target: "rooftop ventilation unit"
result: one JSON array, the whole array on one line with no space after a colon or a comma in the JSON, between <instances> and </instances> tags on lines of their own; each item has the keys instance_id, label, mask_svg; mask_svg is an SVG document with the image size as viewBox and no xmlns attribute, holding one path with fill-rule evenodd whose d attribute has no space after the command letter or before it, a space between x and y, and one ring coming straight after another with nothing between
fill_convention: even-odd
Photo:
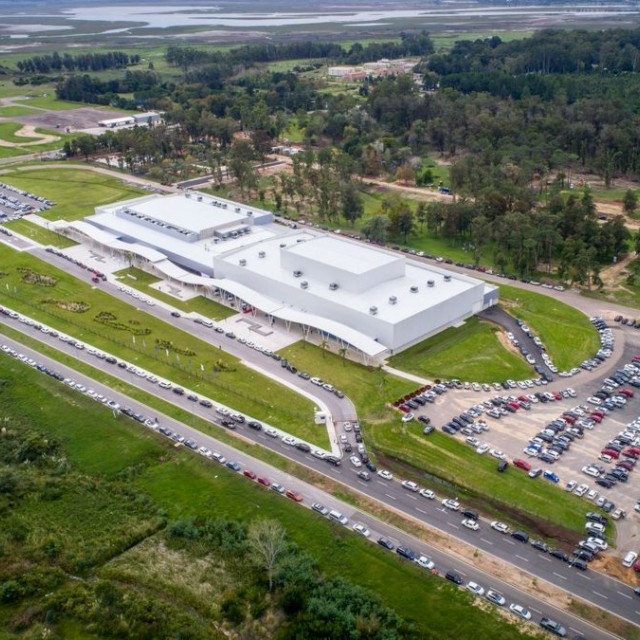
<instances>
[{"instance_id":1,"label":"rooftop ventilation unit","mask_svg":"<svg viewBox=\"0 0 640 640\"><path fill-rule=\"evenodd\" d=\"M265 251L259 251L258 256L260 258L265 258L266 255Z\"/></svg>"},{"instance_id":2,"label":"rooftop ventilation unit","mask_svg":"<svg viewBox=\"0 0 640 640\"><path fill-rule=\"evenodd\" d=\"M185 198L190 198L191 196L192 195L188 192L185 192Z\"/></svg>"},{"instance_id":3,"label":"rooftop ventilation unit","mask_svg":"<svg viewBox=\"0 0 640 640\"><path fill-rule=\"evenodd\" d=\"M378 310L377 306L371 306L369 309L369 314L372 315L377 315L378 311Z\"/></svg>"},{"instance_id":4,"label":"rooftop ventilation unit","mask_svg":"<svg viewBox=\"0 0 640 640\"><path fill-rule=\"evenodd\" d=\"M413 293L417 293L418 291L418 287L416 286L411 286L410 288L410 292Z\"/></svg>"},{"instance_id":5,"label":"rooftop ventilation unit","mask_svg":"<svg viewBox=\"0 0 640 640\"><path fill-rule=\"evenodd\" d=\"M451 280L451 275L445 275L444 277L444 281L446 282L450 282Z\"/></svg>"},{"instance_id":6,"label":"rooftop ventilation unit","mask_svg":"<svg viewBox=\"0 0 640 640\"><path fill-rule=\"evenodd\" d=\"M236 213L240 213L241 212L241 208L239 207L235 207L235 211Z\"/></svg>"},{"instance_id":7,"label":"rooftop ventilation unit","mask_svg":"<svg viewBox=\"0 0 640 640\"><path fill-rule=\"evenodd\" d=\"M388 302L389 300L389 304L393 305L397 304L397 297L395 296L390 296Z\"/></svg>"},{"instance_id":8,"label":"rooftop ventilation unit","mask_svg":"<svg viewBox=\"0 0 640 640\"><path fill-rule=\"evenodd\" d=\"M293 276L296 278L301 277L303 274L304 273L300 270L294 270L293 272Z\"/></svg>"},{"instance_id":9,"label":"rooftop ventilation unit","mask_svg":"<svg viewBox=\"0 0 640 640\"><path fill-rule=\"evenodd\" d=\"M333 282L329 284L329 289L333 291L338 289L339 287L339 285L337 283Z\"/></svg>"},{"instance_id":10,"label":"rooftop ventilation unit","mask_svg":"<svg viewBox=\"0 0 640 640\"><path fill-rule=\"evenodd\" d=\"M300 286L303 289L308 289L308 285L309 286L307 281L301 281Z\"/></svg>"},{"instance_id":11,"label":"rooftop ventilation unit","mask_svg":"<svg viewBox=\"0 0 640 640\"><path fill-rule=\"evenodd\" d=\"M434 287L435 283L434 280L428 280L427 282L427 286L430 287Z\"/></svg>"},{"instance_id":12,"label":"rooftop ventilation unit","mask_svg":"<svg viewBox=\"0 0 640 640\"><path fill-rule=\"evenodd\" d=\"M247 211L247 216L253 216L253 212L251 211Z\"/></svg>"},{"instance_id":13,"label":"rooftop ventilation unit","mask_svg":"<svg viewBox=\"0 0 640 640\"><path fill-rule=\"evenodd\" d=\"M285 248L286 247L286 243L280 243L279 247L281 248Z\"/></svg>"},{"instance_id":14,"label":"rooftop ventilation unit","mask_svg":"<svg viewBox=\"0 0 640 640\"><path fill-rule=\"evenodd\" d=\"M198 196L197 197L197 201L202 201L202 199L203 199L201 195L200 195Z\"/></svg>"},{"instance_id":15,"label":"rooftop ventilation unit","mask_svg":"<svg viewBox=\"0 0 640 640\"><path fill-rule=\"evenodd\" d=\"M247 262L246 259L242 258L239 261L239 265L242 266L246 266Z\"/></svg>"}]
</instances>

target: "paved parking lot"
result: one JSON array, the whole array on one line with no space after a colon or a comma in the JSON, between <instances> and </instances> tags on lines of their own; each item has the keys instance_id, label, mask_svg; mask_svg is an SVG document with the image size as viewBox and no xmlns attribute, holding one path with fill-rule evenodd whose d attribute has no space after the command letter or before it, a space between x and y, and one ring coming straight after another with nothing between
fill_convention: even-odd
<instances>
[{"instance_id":1,"label":"paved parking lot","mask_svg":"<svg viewBox=\"0 0 640 640\"><path fill-rule=\"evenodd\" d=\"M47 210L53 204L37 195L13 188L0 182L0 222L18 218L28 214Z\"/></svg>"},{"instance_id":2,"label":"paved parking lot","mask_svg":"<svg viewBox=\"0 0 640 640\"><path fill-rule=\"evenodd\" d=\"M534 457L529 458L523 453L529 440L563 412L584 404L591 409L596 409L585 400L601 387L604 378L640 353L640 334L634 330L613 327L616 343L614 355L600 367L591 372L585 372L570 378L560 378L545 387L535 387L526 391L519 389L485 392L476 392L468 390L451 390L438 398L435 404L426 406L414 413L428 415L438 428L473 405L496 396L518 395L544 391L557 391L571 387L576 391L576 397L553 402L532 404L529 411L524 410L496 419L483 415L490 430L475 436L479 441L504 452L509 460L516 458L526 459L535 468L552 471L560 477L560 487L571 480L585 484L627 511L627 517L617 523L618 534L616 545L623 552L638 545L637 539L640 532L640 515L632 509L640 497L640 468L631 473L628 482L618 484L610 489L605 489L595 484L595 480L581 472L582 467L595 462L607 466L597 458L607 442L624 429L625 425L640 416L640 390L629 387L635 394L624 407L609 413L603 421L591 430L585 430L583 439L576 439L555 464L547 464ZM586 512L592 503L583 497ZM531 482L548 482L541 476ZM465 435L453 436L464 441Z\"/></svg>"}]
</instances>

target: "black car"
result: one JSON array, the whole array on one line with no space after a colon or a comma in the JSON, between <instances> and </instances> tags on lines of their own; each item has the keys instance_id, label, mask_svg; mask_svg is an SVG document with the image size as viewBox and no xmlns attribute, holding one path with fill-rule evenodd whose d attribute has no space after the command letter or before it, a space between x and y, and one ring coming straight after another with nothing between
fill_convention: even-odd
<instances>
[{"instance_id":1,"label":"black car","mask_svg":"<svg viewBox=\"0 0 640 640\"><path fill-rule=\"evenodd\" d=\"M429 425L431 421L431 420L429 417L422 415L418 417L418 419L419 421L426 425Z\"/></svg>"},{"instance_id":2,"label":"black car","mask_svg":"<svg viewBox=\"0 0 640 640\"><path fill-rule=\"evenodd\" d=\"M605 516L597 512L587 512L585 516L587 520L599 523L606 526L608 523L608 518Z\"/></svg>"},{"instance_id":3,"label":"black car","mask_svg":"<svg viewBox=\"0 0 640 640\"><path fill-rule=\"evenodd\" d=\"M467 509L463 511L462 510L461 515L465 518L470 519L476 521L477 521L479 516L477 512L471 509Z\"/></svg>"},{"instance_id":4,"label":"black car","mask_svg":"<svg viewBox=\"0 0 640 640\"><path fill-rule=\"evenodd\" d=\"M463 580L461 576L457 573L453 571L449 571L445 574L445 578L450 581L457 585L461 585L463 584Z\"/></svg>"},{"instance_id":5,"label":"black car","mask_svg":"<svg viewBox=\"0 0 640 640\"><path fill-rule=\"evenodd\" d=\"M299 450L303 452L308 453L311 451L311 448L307 443L303 442L297 442L295 446Z\"/></svg>"},{"instance_id":6,"label":"black car","mask_svg":"<svg viewBox=\"0 0 640 640\"><path fill-rule=\"evenodd\" d=\"M247 422L247 426L254 430L259 431L262 429L262 425L258 422L252 420Z\"/></svg>"},{"instance_id":7,"label":"black car","mask_svg":"<svg viewBox=\"0 0 640 640\"><path fill-rule=\"evenodd\" d=\"M406 558L412 561L416 559L416 554L410 549L401 545L396 548L396 553L402 557Z\"/></svg>"},{"instance_id":8,"label":"black car","mask_svg":"<svg viewBox=\"0 0 640 640\"><path fill-rule=\"evenodd\" d=\"M109 356L105 358L105 361L110 364L116 364L117 362L116 358L113 357L113 356Z\"/></svg>"},{"instance_id":9,"label":"black car","mask_svg":"<svg viewBox=\"0 0 640 640\"><path fill-rule=\"evenodd\" d=\"M179 387L175 387L172 389L173 393L174 393L178 395L184 395L184 389L183 389Z\"/></svg>"},{"instance_id":10,"label":"black car","mask_svg":"<svg viewBox=\"0 0 640 640\"><path fill-rule=\"evenodd\" d=\"M209 400L205 399L201 399L199 402L199 404L207 408L211 408L213 406L211 402Z\"/></svg>"},{"instance_id":11,"label":"black car","mask_svg":"<svg viewBox=\"0 0 640 640\"><path fill-rule=\"evenodd\" d=\"M377 468L375 464L373 462L369 461L365 463L365 465L369 471L373 473L377 472Z\"/></svg>"},{"instance_id":12,"label":"black car","mask_svg":"<svg viewBox=\"0 0 640 640\"><path fill-rule=\"evenodd\" d=\"M176 311L172 311L171 314L172 317L176 317L177 318L182 317L179 315L181 314Z\"/></svg>"},{"instance_id":13,"label":"black car","mask_svg":"<svg viewBox=\"0 0 640 640\"><path fill-rule=\"evenodd\" d=\"M529 540L529 536L526 532L520 531L515 531L511 533L511 537L514 539L519 541L523 543L527 543Z\"/></svg>"},{"instance_id":14,"label":"black car","mask_svg":"<svg viewBox=\"0 0 640 640\"><path fill-rule=\"evenodd\" d=\"M340 466L341 462L340 459L334 456L326 456L324 459L326 462L335 466Z\"/></svg>"},{"instance_id":15,"label":"black car","mask_svg":"<svg viewBox=\"0 0 640 640\"><path fill-rule=\"evenodd\" d=\"M504 460L501 460L497 468L498 472L505 472L507 469L509 465L508 461Z\"/></svg>"},{"instance_id":16,"label":"black car","mask_svg":"<svg viewBox=\"0 0 640 640\"><path fill-rule=\"evenodd\" d=\"M441 426L442 431L450 435L454 435L457 433L455 429L448 424Z\"/></svg>"},{"instance_id":17,"label":"black car","mask_svg":"<svg viewBox=\"0 0 640 640\"><path fill-rule=\"evenodd\" d=\"M389 550L394 550L395 546L393 542L389 539L385 537L380 537L378 540L378 544Z\"/></svg>"},{"instance_id":18,"label":"black car","mask_svg":"<svg viewBox=\"0 0 640 640\"><path fill-rule=\"evenodd\" d=\"M352 446L350 443L345 443L343 448L344 448L345 453L350 453L353 451Z\"/></svg>"},{"instance_id":19,"label":"black car","mask_svg":"<svg viewBox=\"0 0 640 640\"><path fill-rule=\"evenodd\" d=\"M608 479L600 477L595 480L596 484L605 488L610 488L614 486L615 484L616 483Z\"/></svg>"},{"instance_id":20,"label":"black car","mask_svg":"<svg viewBox=\"0 0 640 640\"><path fill-rule=\"evenodd\" d=\"M569 557L567 553L560 549L551 549L549 552L550 555L561 560L565 562L569 562Z\"/></svg>"}]
</instances>

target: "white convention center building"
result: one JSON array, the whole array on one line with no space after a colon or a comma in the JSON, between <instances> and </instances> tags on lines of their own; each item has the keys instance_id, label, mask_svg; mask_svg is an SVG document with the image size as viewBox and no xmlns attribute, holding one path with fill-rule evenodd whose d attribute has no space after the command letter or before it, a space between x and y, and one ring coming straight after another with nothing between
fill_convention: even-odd
<instances>
[{"instance_id":1,"label":"white convention center building","mask_svg":"<svg viewBox=\"0 0 640 640\"><path fill-rule=\"evenodd\" d=\"M433 266L422 261L335 234L322 232L279 220L270 212L199 192L187 192L166 196L152 195L96 208L96 214L69 224L77 233L96 244L116 252L133 255L150 270L186 284L208 287L223 299L232 297L267 315L270 320L299 325L304 332L313 331L358 350L368 357L383 357L396 353L449 327L461 324L465 319L498 302L498 288L473 278Z\"/></svg>"}]
</instances>

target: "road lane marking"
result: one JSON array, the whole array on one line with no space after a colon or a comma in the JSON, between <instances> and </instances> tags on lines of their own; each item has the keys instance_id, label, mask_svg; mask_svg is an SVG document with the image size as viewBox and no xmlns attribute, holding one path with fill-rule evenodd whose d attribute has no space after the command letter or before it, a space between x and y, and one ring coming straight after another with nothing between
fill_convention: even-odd
<instances>
[{"instance_id":1,"label":"road lane marking","mask_svg":"<svg viewBox=\"0 0 640 640\"><path fill-rule=\"evenodd\" d=\"M490 541L486 539L482 538L481 537L481 541L489 545L493 545L493 542Z\"/></svg>"},{"instance_id":2,"label":"road lane marking","mask_svg":"<svg viewBox=\"0 0 640 640\"><path fill-rule=\"evenodd\" d=\"M452 527L457 529L461 528L459 526L453 523L449 522L447 524Z\"/></svg>"},{"instance_id":3,"label":"road lane marking","mask_svg":"<svg viewBox=\"0 0 640 640\"><path fill-rule=\"evenodd\" d=\"M623 597L630 599L632 599L631 596L625 593L618 591L617 592L618 594Z\"/></svg>"},{"instance_id":4,"label":"road lane marking","mask_svg":"<svg viewBox=\"0 0 640 640\"><path fill-rule=\"evenodd\" d=\"M545 556L541 555L539 555L539 559L542 559L549 562L551 562L553 561L549 558Z\"/></svg>"},{"instance_id":5,"label":"road lane marking","mask_svg":"<svg viewBox=\"0 0 640 640\"><path fill-rule=\"evenodd\" d=\"M554 575L566 581L567 579L567 577L557 573L558 572L553 572L553 576Z\"/></svg>"},{"instance_id":6,"label":"road lane marking","mask_svg":"<svg viewBox=\"0 0 640 640\"><path fill-rule=\"evenodd\" d=\"M608 597L607 596L600 593L596 591L592 591L593 594L598 596L604 599L607 599L608 601Z\"/></svg>"},{"instance_id":7,"label":"road lane marking","mask_svg":"<svg viewBox=\"0 0 640 640\"><path fill-rule=\"evenodd\" d=\"M516 557L523 561L528 562L530 560L517 554L514 556Z\"/></svg>"},{"instance_id":8,"label":"road lane marking","mask_svg":"<svg viewBox=\"0 0 640 640\"><path fill-rule=\"evenodd\" d=\"M398 499L392 495L391 495L387 493L385 493L385 496L389 498L390 498L395 501L396 500Z\"/></svg>"},{"instance_id":9,"label":"road lane marking","mask_svg":"<svg viewBox=\"0 0 640 640\"><path fill-rule=\"evenodd\" d=\"M507 538L503 538L505 541L506 542L512 545L515 545L515 542Z\"/></svg>"},{"instance_id":10,"label":"road lane marking","mask_svg":"<svg viewBox=\"0 0 640 640\"><path fill-rule=\"evenodd\" d=\"M591 578L583 573L578 573L579 576L586 580L591 581Z\"/></svg>"},{"instance_id":11,"label":"road lane marking","mask_svg":"<svg viewBox=\"0 0 640 640\"><path fill-rule=\"evenodd\" d=\"M413 495L409 495L408 497L410 497L410 498L415 500L419 499L417 497Z\"/></svg>"},{"instance_id":12,"label":"road lane marking","mask_svg":"<svg viewBox=\"0 0 640 640\"><path fill-rule=\"evenodd\" d=\"M426 511L425 511L418 507L415 507L416 511L420 512L421 513L426 515Z\"/></svg>"}]
</instances>

